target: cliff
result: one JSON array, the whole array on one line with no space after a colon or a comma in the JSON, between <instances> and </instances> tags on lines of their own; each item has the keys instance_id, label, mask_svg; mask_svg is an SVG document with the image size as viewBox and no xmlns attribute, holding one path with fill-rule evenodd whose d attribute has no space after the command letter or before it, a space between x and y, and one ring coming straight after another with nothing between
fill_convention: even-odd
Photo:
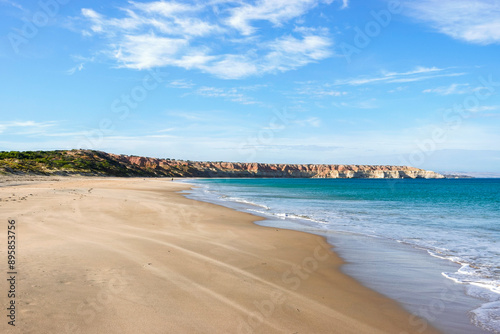
<instances>
[{"instance_id":1,"label":"cliff","mask_svg":"<svg viewBox=\"0 0 500 334\"><path fill-rule=\"evenodd\" d=\"M282 178L424 178L443 178L442 175L434 172L407 166L361 165L291 164L243 163L233 162L203 162L153 158L111 154L99 151L85 150L65 151L8 152L0 152L0 173L7 174L38 174L49 175L54 174L63 175L68 174L91 175L126 176L191 177L259 177Z\"/></svg>"}]
</instances>

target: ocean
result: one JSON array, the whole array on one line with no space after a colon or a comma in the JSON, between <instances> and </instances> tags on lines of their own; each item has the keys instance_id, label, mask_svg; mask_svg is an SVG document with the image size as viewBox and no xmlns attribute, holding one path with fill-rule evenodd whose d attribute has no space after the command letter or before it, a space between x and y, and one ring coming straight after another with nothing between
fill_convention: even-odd
<instances>
[{"instance_id":1,"label":"ocean","mask_svg":"<svg viewBox=\"0 0 500 334\"><path fill-rule=\"evenodd\" d=\"M335 247L335 251L348 262L343 270L365 285L396 300L411 312L425 318L428 322L447 333L500 333L500 179L265 179L198 179L186 181L196 186L187 197L223 205L262 216L267 219L262 225L299 230L322 235ZM416 322L415 326L425 325Z\"/></svg>"}]
</instances>

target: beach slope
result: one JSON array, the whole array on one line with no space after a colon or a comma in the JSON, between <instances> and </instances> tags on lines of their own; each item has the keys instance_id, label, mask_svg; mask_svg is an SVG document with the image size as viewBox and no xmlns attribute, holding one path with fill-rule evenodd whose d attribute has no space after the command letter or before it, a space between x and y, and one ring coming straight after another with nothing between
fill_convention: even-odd
<instances>
[{"instance_id":1,"label":"beach slope","mask_svg":"<svg viewBox=\"0 0 500 334\"><path fill-rule=\"evenodd\" d=\"M7 228L9 220L15 220L17 248L16 265L15 327L8 325L5 315L0 326L1 333L344 333L438 333L420 319L414 318L393 301L362 286L339 270L342 263L322 237L299 232L258 226L252 223L260 218L218 206L188 199L177 193L189 186L162 179L63 178L58 181L39 181L15 186L6 184L0 187L0 213L2 240L0 252L3 274L7 273ZM8 282L2 278L0 299L4 312L11 298L7 298Z\"/></svg>"}]
</instances>

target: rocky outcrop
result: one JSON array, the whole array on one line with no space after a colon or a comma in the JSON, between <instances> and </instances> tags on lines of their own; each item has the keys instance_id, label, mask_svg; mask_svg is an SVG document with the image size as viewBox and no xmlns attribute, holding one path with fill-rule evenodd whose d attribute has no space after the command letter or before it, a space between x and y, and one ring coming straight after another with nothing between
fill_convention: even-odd
<instances>
[{"instance_id":1,"label":"rocky outcrop","mask_svg":"<svg viewBox=\"0 0 500 334\"><path fill-rule=\"evenodd\" d=\"M281 178L388 178L396 179L403 178L424 178L428 179L433 178L444 178L441 174L412 167L404 166L378 165L336 165L314 164L278 164L256 163L221 162L201 162L151 158L121 155L109 154L101 152L101 154L107 154L113 159L123 163L133 165L160 173L166 175L192 177L258 177Z\"/></svg>"},{"instance_id":2,"label":"rocky outcrop","mask_svg":"<svg viewBox=\"0 0 500 334\"><path fill-rule=\"evenodd\" d=\"M416 168L404 166L343 165L309 164L278 164L227 162L203 162L166 159L111 154L99 151L89 150L73 150L67 151L59 150L53 151L0 152L0 174L18 174L69 175L73 174L86 175L119 176L194 177L256 177L279 178L387 178L395 179L404 178L444 178L440 174Z\"/></svg>"}]
</instances>

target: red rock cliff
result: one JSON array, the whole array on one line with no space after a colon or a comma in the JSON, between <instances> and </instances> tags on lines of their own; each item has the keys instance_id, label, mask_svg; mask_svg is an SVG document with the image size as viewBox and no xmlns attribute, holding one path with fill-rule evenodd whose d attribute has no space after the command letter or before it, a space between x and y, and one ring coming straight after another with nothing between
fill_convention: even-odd
<instances>
[{"instance_id":1,"label":"red rock cliff","mask_svg":"<svg viewBox=\"0 0 500 334\"><path fill-rule=\"evenodd\" d=\"M120 163L134 165L146 169L155 171L160 175L195 177L262 177L325 178L444 178L441 174L412 167L404 166L380 165L336 165L314 164L278 164L256 163L222 162L205 162L174 160L110 154L99 152Z\"/></svg>"}]
</instances>

